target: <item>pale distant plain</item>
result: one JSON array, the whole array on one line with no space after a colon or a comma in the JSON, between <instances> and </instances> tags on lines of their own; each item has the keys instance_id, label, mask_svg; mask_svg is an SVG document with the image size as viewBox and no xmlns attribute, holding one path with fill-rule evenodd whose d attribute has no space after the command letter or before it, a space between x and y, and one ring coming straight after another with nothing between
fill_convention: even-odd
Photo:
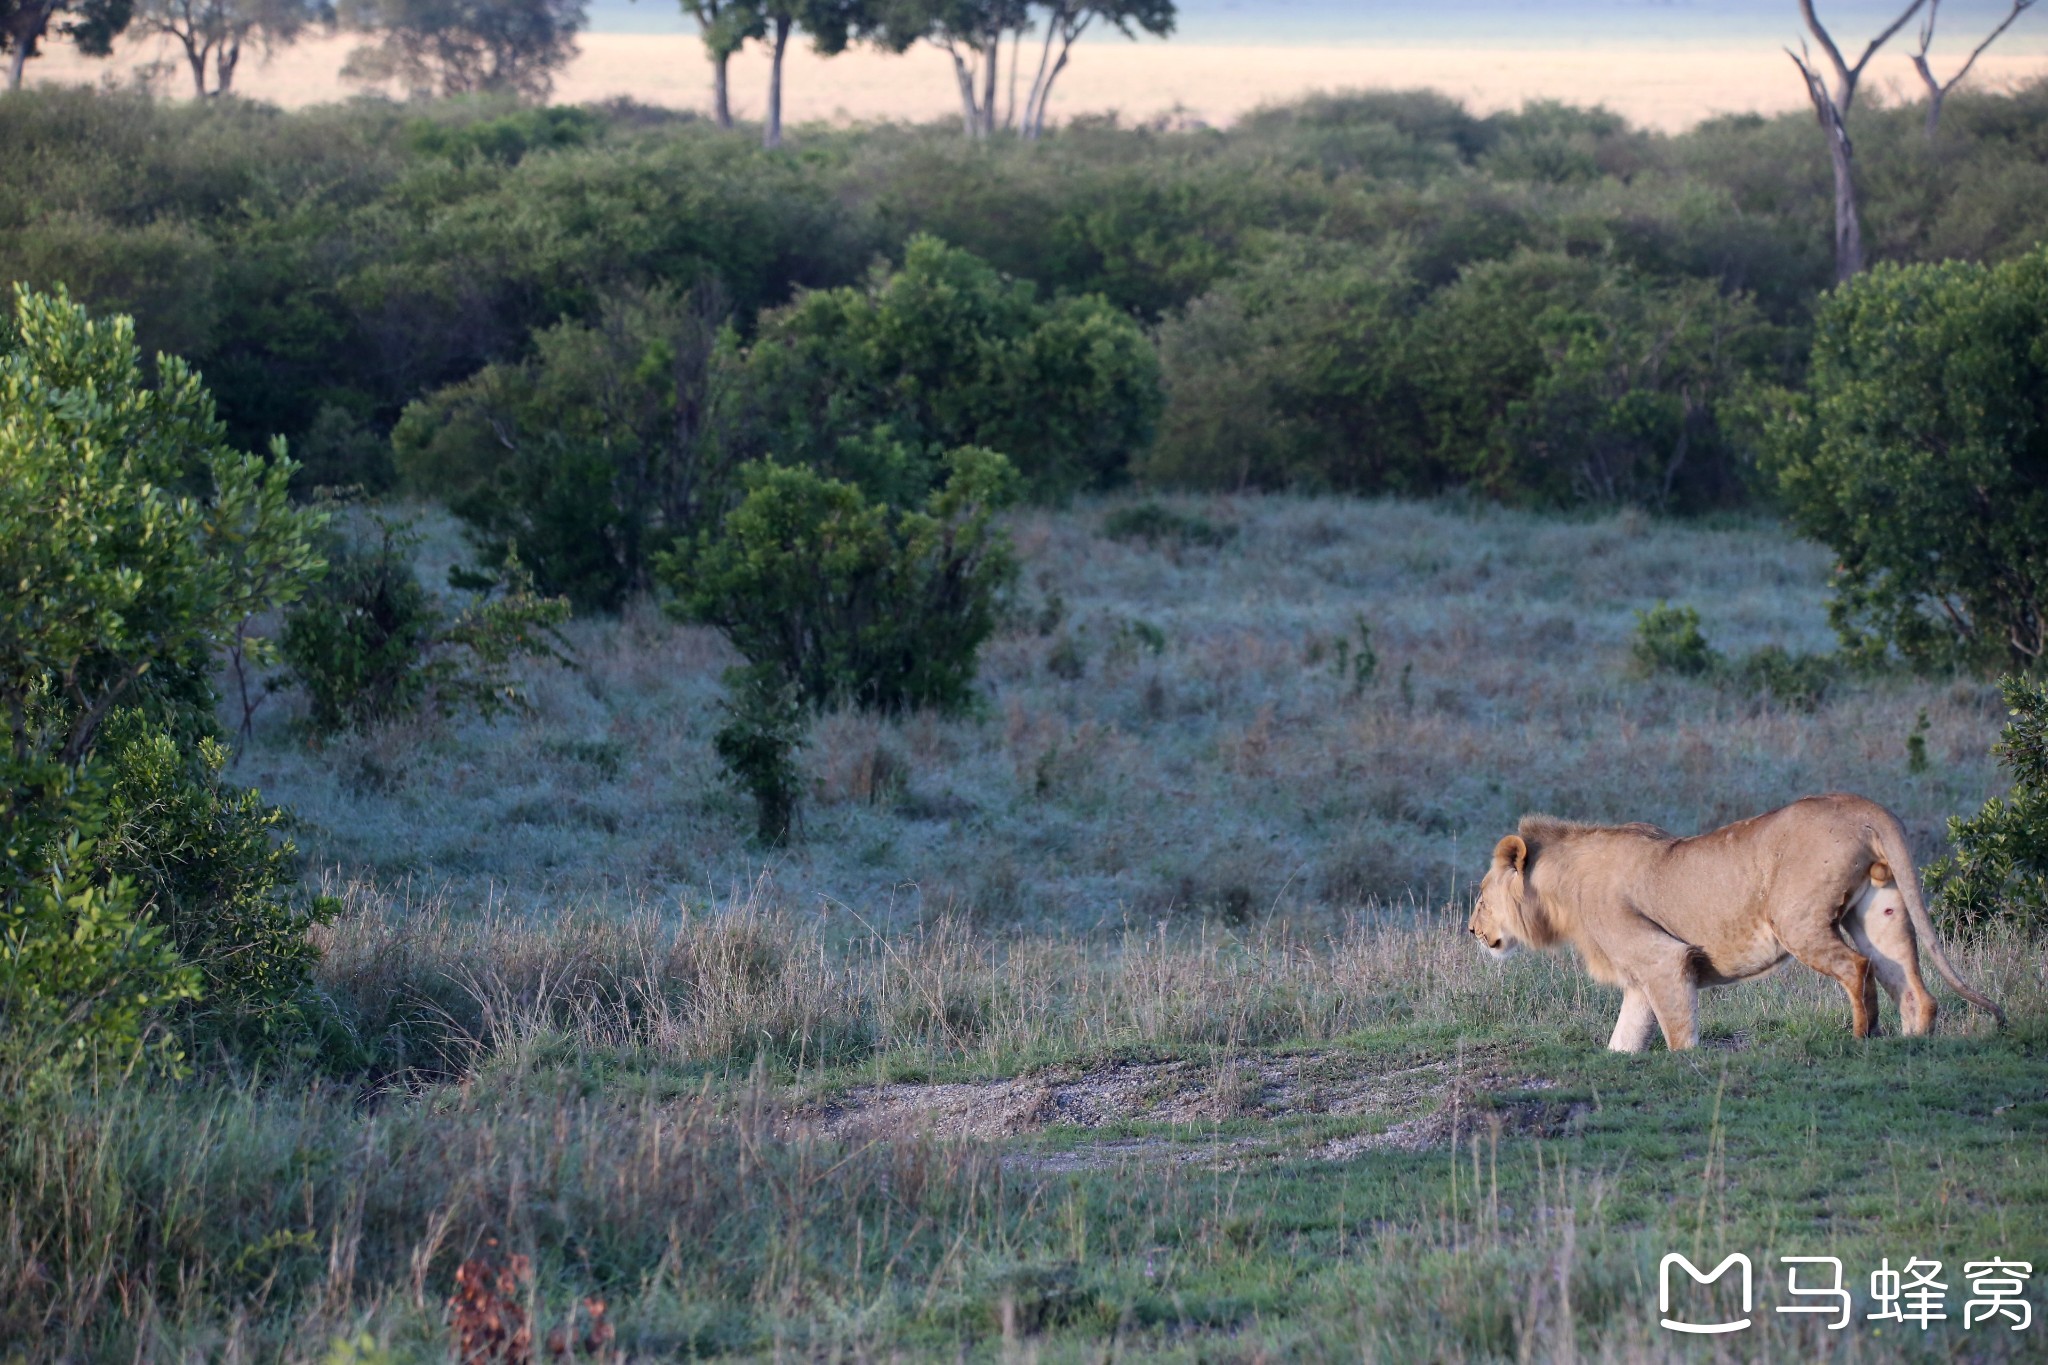
<instances>
[{"instance_id":1,"label":"pale distant plain","mask_svg":"<svg viewBox=\"0 0 2048 1365\"><path fill-rule=\"evenodd\" d=\"M1500 0L1457 0L1428 7L1198 0L1182 6L1179 33L1171 40L1104 38L1086 41L1057 89L1054 120L1114 113L1125 121L1226 124L1254 108L1325 89L1430 86L1484 113L1543 99L1603 105L1641 126L1674 132L1721 113L1777 113L1801 106L1805 94L1782 47L1800 35L1793 4L1730 0L1715 4L1526 5ZM554 99L574 104L624 97L663 107L703 111L708 105L709 73L696 37L672 3L597 0L578 55L556 83ZM951 117L959 106L947 56L926 44L900 56L863 48L826 60L798 41L788 58L785 116L792 122L924 121ZM355 36L322 36L243 65L238 91L288 108L333 101L361 92L338 75ZM57 50L30 64L31 83L150 80L165 94L186 93L182 64L162 40L137 37L101 61ZM1972 83L1995 90L2048 74L2048 18L2027 17L1978 63ZM1947 75L1997 16L1977 1L1945 6L1935 69ZM1910 100L1919 93L1904 34L1874 60L1865 98ZM768 61L757 45L733 62L735 112L756 119L764 106ZM1859 46L1883 22L1868 2L1827 6L1845 46Z\"/></svg>"}]
</instances>

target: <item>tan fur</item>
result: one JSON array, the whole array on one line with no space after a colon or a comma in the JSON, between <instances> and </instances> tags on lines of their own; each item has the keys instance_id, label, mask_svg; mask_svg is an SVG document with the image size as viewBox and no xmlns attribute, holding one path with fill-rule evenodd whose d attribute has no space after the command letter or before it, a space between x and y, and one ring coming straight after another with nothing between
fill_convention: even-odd
<instances>
[{"instance_id":1,"label":"tan fur","mask_svg":"<svg viewBox=\"0 0 2048 1365\"><path fill-rule=\"evenodd\" d=\"M1807 799L1697 837L1679 838L1647 823L1604 828L1531 815L1497 845L1468 928L1496 956L1519 946L1569 945L1596 980L1623 988L1625 997L1609 1048L1640 1052L1658 1028L1674 1050L1697 1043L1697 990L1755 977L1791 956L1841 983L1849 999L1855 1036L1868 1036L1877 1023L1876 987L1881 984L1899 1007L1904 1033L1930 1032L1936 1007L1918 968L1922 951L1960 996L2004 1022L2002 1010L1964 983L1940 950L1900 823L1886 808L1855 795L1836 793Z\"/></svg>"}]
</instances>

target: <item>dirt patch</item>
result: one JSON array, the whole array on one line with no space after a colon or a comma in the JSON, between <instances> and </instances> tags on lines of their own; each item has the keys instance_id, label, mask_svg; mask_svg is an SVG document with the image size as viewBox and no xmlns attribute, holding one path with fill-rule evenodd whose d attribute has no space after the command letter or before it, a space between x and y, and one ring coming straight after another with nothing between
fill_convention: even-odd
<instances>
[{"instance_id":1,"label":"dirt patch","mask_svg":"<svg viewBox=\"0 0 2048 1365\"><path fill-rule=\"evenodd\" d=\"M1018 1078L980 1083L892 1084L857 1087L791 1117L795 1125L849 1142L883 1140L913 1134L992 1141L1028 1135L1056 1127L1090 1129L1129 1122L1195 1127L1245 1117L1280 1119L1309 1115L1386 1116L1395 1119L1383 1132L1340 1139L1313 1149L1312 1155L1334 1160L1375 1149L1420 1150L1450 1141L1456 1111L1460 1126L1499 1123L1504 1133L1549 1135L1574 1121L1576 1107L1529 1100L1497 1105L1477 1098L1490 1092L1540 1090L1556 1084L1544 1078L1511 1076L1473 1069L1470 1057L1460 1080L1453 1062L1439 1061L1390 1069L1342 1052L1324 1051L1283 1056L1115 1063L1087 1070L1054 1070ZM1067 1152L1039 1154L1033 1163L1051 1169L1080 1169L1133 1159L1216 1161L1264 1144L1259 1138L1202 1144L1156 1138L1107 1140Z\"/></svg>"}]
</instances>

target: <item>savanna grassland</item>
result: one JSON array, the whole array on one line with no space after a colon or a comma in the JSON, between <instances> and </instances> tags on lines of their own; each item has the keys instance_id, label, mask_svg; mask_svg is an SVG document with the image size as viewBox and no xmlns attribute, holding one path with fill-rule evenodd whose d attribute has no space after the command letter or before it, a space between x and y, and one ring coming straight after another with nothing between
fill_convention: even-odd
<instances>
[{"instance_id":1,"label":"savanna grassland","mask_svg":"<svg viewBox=\"0 0 2048 1365\"><path fill-rule=\"evenodd\" d=\"M15 1301L56 1307L73 1352L264 1359L439 1358L448 1268L471 1253L534 1258L527 1304L548 1325L597 1293L630 1359L701 1355L1468 1359L1690 1359L1656 1323L1656 1262L1667 1251L1756 1258L1761 1309L1738 1358L2027 1359L2036 1333L1864 1325L1866 1277L1881 1257L2042 1260L2048 1082L2039 949L2008 930L1951 942L1958 967L2013 1015L2003 1036L1945 992L1938 1037L1854 1042L1837 989L1798 967L1708 998L1699 1052L1622 1057L1600 1052L1617 1001L1562 959L1482 960L1462 931L1462 897L1496 835L1528 808L1694 829L1830 786L1869 792L1897 808L1922 849L1990 787L1996 696L1979 682L1840 677L1812 707L1631 668L1634 609L1697 601L1718 648L1823 646L1823 560L1764 519L1681 525L1626 513L1559 520L1461 504L1246 497L1166 500L1175 532L1150 543L1102 534L1129 497L1015 515L1027 590L986 658L980 713L959 720L826 718L802 761L810 787L800 836L785 853L748 852L745 806L720 779L700 728L724 658L715 638L648 613L573 626L575 668L536 671L533 716L491 725L422 721L306 750L288 697L261 711L241 771L298 813L297 840L347 910L324 934L317 982L395 1082L383 1087L159 1087L27 1136L42 1178L3 1241ZM1860 1317L1845 1333L1779 1314L1782 1253L1842 1256ZM1907 740L1924 712L1929 764L1910 773ZM1355 659L1361 620L1377 664Z\"/></svg>"},{"instance_id":2,"label":"savanna grassland","mask_svg":"<svg viewBox=\"0 0 2048 1365\"><path fill-rule=\"evenodd\" d=\"M2048 651L2047 84L1952 100L1934 137L1914 107L1866 100L1854 117L1872 271L1834 289L1828 157L1808 118L1722 117L1672 136L1555 103L1481 116L1427 90L1315 96L1214 130L1078 120L1031 144L911 127L804 128L782 152L660 109L365 100L304 111L65 89L0 97L0 277L17 285L0 337L1 580L0 823L0 1361L743 1359L1597 1360L2038 1359L2047 1325L1963 1324L1965 1261L2048 1261L2048 843L2048 738L1991 751ZM1942 988L1936 1036L1853 1040L1839 989L1799 967L1706 998L1697 1051L1606 1054L1617 998L1562 955L1485 960L1463 922L1495 841L1529 811L1697 831L1834 788L1897 810L1920 858L1976 857L1943 900L1950 956L2011 1018L2003 1033ZM1755 1325L1706 1349L1659 1327L1659 1259L1756 1259ZM1866 1321L1873 1269L1941 1260L1949 1318L1926 1329ZM1858 1321L1786 1314L1782 1255L1840 1256ZM2047 693L2011 733L2048 737Z\"/></svg>"}]
</instances>

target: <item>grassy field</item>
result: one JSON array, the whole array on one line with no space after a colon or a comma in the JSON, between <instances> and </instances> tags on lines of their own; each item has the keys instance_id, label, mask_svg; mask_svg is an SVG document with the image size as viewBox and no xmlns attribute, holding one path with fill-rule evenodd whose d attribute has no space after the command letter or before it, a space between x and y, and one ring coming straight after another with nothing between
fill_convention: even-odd
<instances>
[{"instance_id":1,"label":"grassy field","mask_svg":"<svg viewBox=\"0 0 2048 1365\"><path fill-rule=\"evenodd\" d=\"M595 1294L628 1359L727 1354L782 1358L1569 1360L2041 1358L2044 1327L1962 1326L1965 1260L2048 1261L2048 985L2038 944L1998 931L1950 947L1961 971L2012 1015L2002 1035L1945 992L1937 1037L1853 1041L1838 988L1799 968L1707 997L1699 1051L1623 1058L1601 1052L1618 1000L1559 958L1485 962L1462 931L1462 903L1494 840L1525 810L1697 829L1836 786L1897 809L1924 857L1939 850L1942 820L1993 790L1997 694L1979 681L1842 677L1810 711L1725 683L1635 675L1628 656L1636 608L1691 602L1718 648L1825 650L1823 557L1770 524L1551 519L1460 505L1266 498L1168 501L1172 535L1119 542L1102 531L1126 500L1019 514L1024 592L985 661L983 713L965 720L826 718L804 758L814 786L795 846L765 854L709 753L723 646L650 610L573 627L579 668L535 675L535 716L491 727L423 722L307 749L286 698L267 706L236 773L296 810L310 874L344 897L319 978L386 1081L369 1089L253 1078L53 1099L50 1124L1 1136L35 1173L0 1240L0 1359L445 1359L445 1302L458 1261L532 1259L511 1295L545 1334ZM1677 1250L1704 1267L1737 1250L1757 1263L1755 1326L1709 1346L1658 1327L1658 1259ZM1915 1256L1944 1261L1949 1319L1929 1329L1866 1322L1870 1270ZM1841 1257L1857 1321L1785 1314L1784 1254ZM428 541L437 564L459 551L444 527ZM1910 772L1907 737L1919 732L1931 762Z\"/></svg>"}]
</instances>

